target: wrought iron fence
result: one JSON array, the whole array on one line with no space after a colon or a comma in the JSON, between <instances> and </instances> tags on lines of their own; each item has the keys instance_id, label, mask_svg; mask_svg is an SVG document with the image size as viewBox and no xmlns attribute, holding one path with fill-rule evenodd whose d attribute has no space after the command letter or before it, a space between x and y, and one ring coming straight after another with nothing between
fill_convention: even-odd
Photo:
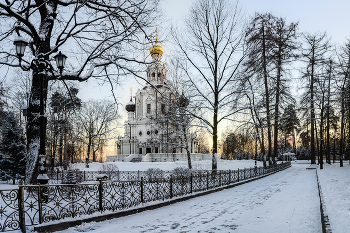
<instances>
[{"instance_id":1,"label":"wrought iron fence","mask_svg":"<svg viewBox=\"0 0 350 233\"><path fill-rule=\"evenodd\" d=\"M136 172L129 176L132 180L128 180L96 181L91 184L72 184L36 185L20 185L19 189L11 190L0 190L0 231L22 230L22 233L26 231L25 226L35 225L61 219L72 218L83 215L89 215L96 212L113 211L118 211L141 205L153 201L164 200L189 194L196 192L203 191L245 180L288 168L292 163L288 162L264 168L260 167L248 168L235 170L221 171L207 171L193 172L181 175L171 175L159 177L146 176L135 176Z\"/></svg>"}]
</instances>

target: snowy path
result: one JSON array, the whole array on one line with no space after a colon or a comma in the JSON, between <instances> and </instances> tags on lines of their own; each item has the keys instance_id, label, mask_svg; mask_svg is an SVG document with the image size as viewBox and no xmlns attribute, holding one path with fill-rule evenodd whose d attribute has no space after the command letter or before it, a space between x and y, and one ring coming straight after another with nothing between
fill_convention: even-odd
<instances>
[{"instance_id":1,"label":"snowy path","mask_svg":"<svg viewBox=\"0 0 350 233\"><path fill-rule=\"evenodd\" d=\"M62 231L62 233L75 232L84 232L89 231L97 233L116 232L149 232L257 232L261 233L282 232L300 232L317 233L322 232L320 218L319 202L316 179L315 170L306 170L307 164L295 164L290 168L262 179L226 190L178 203L165 207L125 217L97 223L89 223Z\"/></svg>"}]
</instances>

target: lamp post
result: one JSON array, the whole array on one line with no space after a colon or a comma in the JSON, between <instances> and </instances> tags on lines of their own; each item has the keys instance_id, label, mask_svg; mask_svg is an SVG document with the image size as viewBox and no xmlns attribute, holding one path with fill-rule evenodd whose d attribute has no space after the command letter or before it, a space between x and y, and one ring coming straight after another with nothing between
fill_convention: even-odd
<instances>
[{"instance_id":1,"label":"lamp post","mask_svg":"<svg viewBox=\"0 0 350 233\"><path fill-rule=\"evenodd\" d=\"M24 66L21 64L22 58L24 55L25 49L28 43L25 39L21 37L17 37L14 41L15 48L16 50L16 54L19 60L19 64L22 70L26 71L33 70L33 72L37 73L39 77L40 81L40 136L39 159L39 174L36 180L41 184L47 184L49 179L46 173L46 169L45 167L46 163L45 142L45 138L46 134L45 130L44 107L44 81L46 78L46 71L53 71L53 67L49 61L45 60L44 54L40 53L31 61L30 66ZM61 74L64 67L65 63L67 57L60 52L54 57Z\"/></svg>"}]
</instances>

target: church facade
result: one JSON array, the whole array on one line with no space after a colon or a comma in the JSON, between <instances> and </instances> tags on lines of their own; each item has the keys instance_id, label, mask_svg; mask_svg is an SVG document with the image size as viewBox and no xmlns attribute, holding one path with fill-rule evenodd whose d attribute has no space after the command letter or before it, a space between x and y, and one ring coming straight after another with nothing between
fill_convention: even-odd
<instances>
[{"instance_id":1,"label":"church facade","mask_svg":"<svg viewBox=\"0 0 350 233\"><path fill-rule=\"evenodd\" d=\"M191 154L191 161L211 160L211 154L198 154L198 141L195 133L190 133L188 129L179 132L178 127L170 113L175 110L172 108L178 104L179 96L167 83L166 74L167 70L161 60L163 52L163 47L159 45L157 39L155 45L150 48L150 52L153 62L147 67L147 79L148 83L141 89L137 91L134 97L130 96L130 101L126 106L128 117L124 124L124 135L118 137L117 146L117 155L113 156L107 156L107 162L120 161L129 162L129 161L160 162L187 161L187 149Z\"/></svg>"}]
</instances>

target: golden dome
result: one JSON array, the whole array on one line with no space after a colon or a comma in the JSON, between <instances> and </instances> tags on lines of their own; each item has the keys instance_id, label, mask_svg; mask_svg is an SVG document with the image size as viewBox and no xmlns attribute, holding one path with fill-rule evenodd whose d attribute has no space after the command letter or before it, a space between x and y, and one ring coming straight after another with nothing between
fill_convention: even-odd
<instances>
[{"instance_id":1,"label":"golden dome","mask_svg":"<svg viewBox=\"0 0 350 233\"><path fill-rule=\"evenodd\" d=\"M154 46L152 46L149 50L150 54L153 55L157 54L158 55L162 56L162 55L164 51L163 47L159 45L157 45L159 43L155 43L157 44Z\"/></svg>"},{"instance_id":2,"label":"golden dome","mask_svg":"<svg viewBox=\"0 0 350 233\"><path fill-rule=\"evenodd\" d=\"M155 45L150 48L149 51L151 55L155 55L156 54L162 56L162 55L164 51L163 47L159 45L158 44L158 31L156 28L156 40Z\"/></svg>"}]
</instances>

